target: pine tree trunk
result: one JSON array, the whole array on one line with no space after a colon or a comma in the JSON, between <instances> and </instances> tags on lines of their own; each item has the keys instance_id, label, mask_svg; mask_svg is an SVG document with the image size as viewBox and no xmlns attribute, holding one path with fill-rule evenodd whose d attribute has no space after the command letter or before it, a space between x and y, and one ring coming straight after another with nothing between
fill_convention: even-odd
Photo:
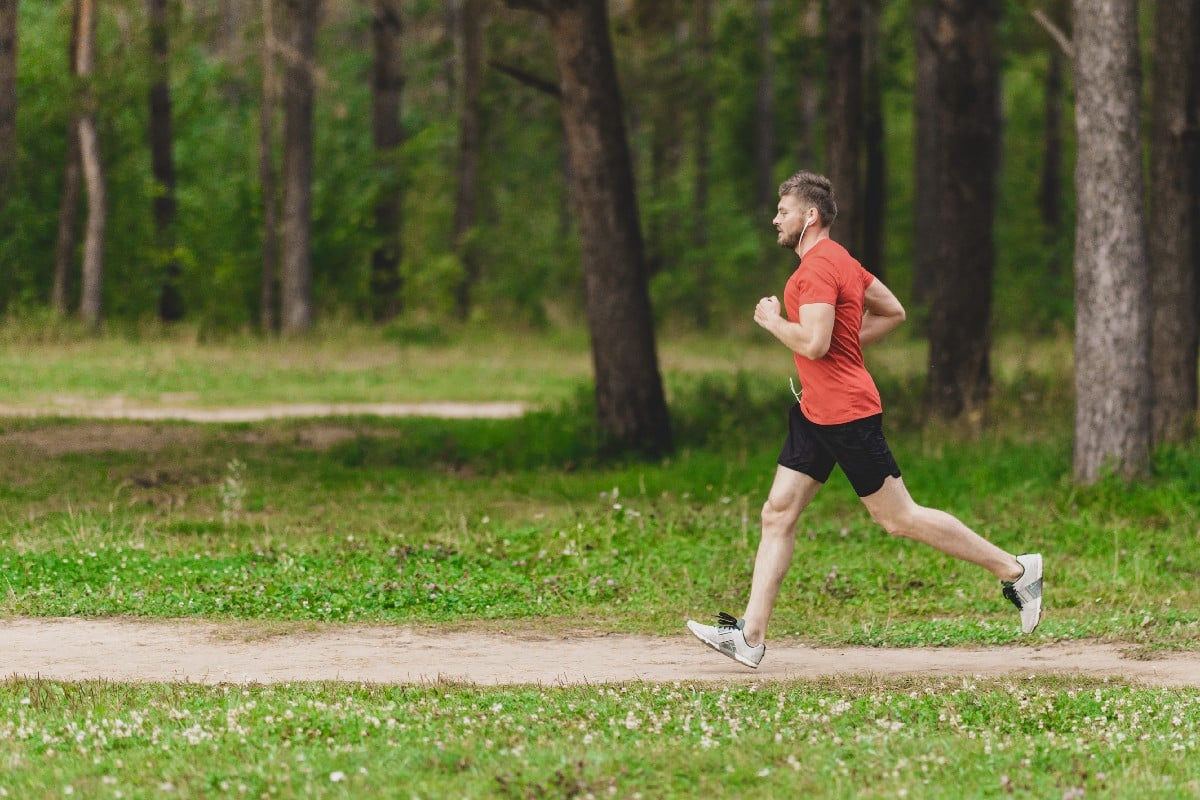
<instances>
[{"instance_id":1,"label":"pine tree trunk","mask_svg":"<svg viewBox=\"0 0 1200 800\"><path fill-rule=\"evenodd\" d=\"M1044 152L1039 189L1039 207L1045 232L1044 240L1050 256L1048 271L1053 275L1059 274L1063 267L1057 253L1063 234L1063 187L1062 183L1063 153L1062 119L1063 115L1063 80L1064 58L1056 47L1049 52L1049 63L1044 86Z\"/></svg>"},{"instance_id":2,"label":"pine tree trunk","mask_svg":"<svg viewBox=\"0 0 1200 800\"><path fill-rule=\"evenodd\" d=\"M95 119L96 98L91 82L95 67L95 43L98 0L81 0L78 45L77 67L79 76L84 85L84 108L78 122L78 129L82 169L87 193L87 217L85 227L81 288L80 315L84 322L94 329L98 329L102 319L103 255L107 217L106 186Z\"/></svg>"},{"instance_id":3,"label":"pine tree trunk","mask_svg":"<svg viewBox=\"0 0 1200 800\"><path fill-rule=\"evenodd\" d=\"M389 179L385 180L374 209L376 232L381 242L372 255L371 290L373 315L377 322L394 318L401 310L401 285L400 266L402 255L402 188L398 179L400 150L403 139L400 115L404 82L401 45L403 29L400 0L373 0L372 34L374 59L372 82L372 140L378 164Z\"/></svg>"},{"instance_id":4,"label":"pine tree trunk","mask_svg":"<svg viewBox=\"0 0 1200 800\"><path fill-rule=\"evenodd\" d=\"M561 86L561 109L574 186L571 195L576 205L585 283L586 313L592 344L598 424L614 449L659 456L671 448L671 433L657 356L639 220L621 102L604 0L506 0L511 7L533 8L547 15L552 33Z\"/></svg>"},{"instance_id":5,"label":"pine tree trunk","mask_svg":"<svg viewBox=\"0 0 1200 800\"><path fill-rule=\"evenodd\" d=\"M312 294L311 255L314 73L316 58L316 38L321 0L284 0L286 38L283 98L284 112L282 187L283 192L282 217L281 331L285 334L303 333L312 327L314 317Z\"/></svg>"},{"instance_id":6,"label":"pine tree trunk","mask_svg":"<svg viewBox=\"0 0 1200 800\"><path fill-rule=\"evenodd\" d=\"M862 233L861 168L863 121L863 0L839 0L830 4L827 36L829 59L827 132L827 173L836 194L838 213L831 236L857 257L862 258Z\"/></svg>"},{"instance_id":7,"label":"pine tree trunk","mask_svg":"<svg viewBox=\"0 0 1200 800\"><path fill-rule=\"evenodd\" d=\"M480 278L480 258L470 239L470 235L476 224L479 201L478 196L479 174L482 142L481 113L485 11L481 0L458 0L457 34L460 69L459 133L453 230L454 248L465 271L457 293L459 313L465 318L471 311L473 290Z\"/></svg>"},{"instance_id":8,"label":"pine tree trunk","mask_svg":"<svg viewBox=\"0 0 1200 800\"><path fill-rule=\"evenodd\" d=\"M53 271L51 305L61 315L65 316L70 313L71 274L78 237L79 217L79 204L82 188L82 173L77 112L73 110L68 122L65 171L61 193ZM72 77L78 76L78 57L80 14L80 0L73 0L71 31L68 50L68 61Z\"/></svg>"},{"instance_id":9,"label":"pine tree trunk","mask_svg":"<svg viewBox=\"0 0 1200 800\"><path fill-rule=\"evenodd\" d=\"M880 279L886 279L884 254L887 184L886 178L887 170L884 136L880 15L880 0L864 0L864 115L865 171L862 204L862 264Z\"/></svg>"},{"instance_id":10,"label":"pine tree trunk","mask_svg":"<svg viewBox=\"0 0 1200 800\"><path fill-rule=\"evenodd\" d=\"M1159 0L1157 7L1150 137L1150 209L1149 234L1152 271L1151 286L1152 327L1151 342L1153 387L1152 432L1154 442L1176 442L1190 438L1194 433L1197 408L1197 363L1200 353L1197 313L1200 309L1200 292L1197 287L1197 271L1200 267L1200 9L1193 0Z\"/></svg>"},{"instance_id":11,"label":"pine tree trunk","mask_svg":"<svg viewBox=\"0 0 1200 800\"><path fill-rule=\"evenodd\" d=\"M755 116L755 186L755 206L762 214L773 216L778 197L777 188L779 182L774 174L775 132L775 103L774 94L775 62L771 45L772 39L771 0L755 0L759 55L761 59L761 69L757 85Z\"/></svg>"},{"instance_id":12,"label":"pine tree trunk","mask_svg":"<svg viewBox=\"0 0 1200 800\"><path fill-rule=\"evenodd\" d=\"M993 226L1001 131L998 59L993 33L1000 11L999 0L947 0L935 6L934 43L937 60L937 95L936 124L941 166L936 191L938 227L935 242L935 269L931 279L928 392L928 409L934 416L949 419L965 416L969 422L980 423L991 385L990 363L992 296L994 261Z\"/></svg>"},{"instance_id":13,"label":"pine tree trunk","mask_svg":"<svg viewBox=\"0 0 1200 800\"><path fill-rule=\"evenodd\" d=\"M798 120L796 132L796 154L800 168L819 172L823 169L818 163L818 155L815 145L817 134L817 126L821 113L822 81L818 79L817 65L820 61L822 46L822 0L805 0L800 16L801 45L804 49L801 71L794 83L794 89L798 104Z\"/></svg>"},{"instance_id":14,"label":"pine tree trunk","mask_svg":"<svg viewBox=\"0 0 1200 800\"><path fill-rule=\"evenodd\" d=\"M1140 77L1136 0L1074 0L1074 19L1077 155L1075 174L1077 205L1075 267L1076 286L1075 375L1076 394L1074 476L1079 482L1093 482L1109 470L1131 477L1148 472L1151 446L1150 287L1143 194L1139 102Z\"/></svg>"},{"instance_id":15,"label":"pine tree trunk","mask_svg":"<svg viewBox=\"0 0 1200 800\"><path fill-rule=\"evenodd\" d=\"M915 305L926 306L932 293L932 284L937 267L936 245L940 229L938 214L938 177L943 170L939 141L937 115L937 55L934 36L935 13L930 0L920 0L914 10L913 30L915 55L914 121L915 135L915 175L913 265L911 296Z\"/></svg>"},{"instance_id":16,"label":"pine tree trunk","mask_svg":"<svg viewBox=\"0 0 1200 800\"><path fill-rule=\"evenodd\" d=\"M263 43L262 48L262 95L260 107L259 172L263 209L263 237L260 294L260 326L265 333L279 331L279 213L278 178L275 160L275 119L278 95L276 60L277 39L273 0L262 0Z\"/></svg>"},{"instance_id":17,"label":"pine tree trunk","mask_svg":"<svg viewBox=\"0 0 1200 800\"><path fill-rule=\"evenodd\" d=\"M164 275L158 306L159 318L166 323L183 319L185 311L183 298L177 285L180 274L180 264L175 255L176 179L173 152L173 135L169 81L169 29L168 0L148 0L148 14L152 56L152 81L149 89L150 133L152 169L156 184L156 191L153 202L157 246L164 263Z\"/></svg>"},{"instance_id":18,"label":"pine tree trunk","mask_svg":"<svg viewBox=\"0 0 1200 800\"><path fill-rule=\"evenodd\" d=\"M18 106L17 83L18 48L18 0L0 0L0 220L4 220L3 210L6 200L14 189L17 166L17 110Z\"/></svg>"}]
</instances>

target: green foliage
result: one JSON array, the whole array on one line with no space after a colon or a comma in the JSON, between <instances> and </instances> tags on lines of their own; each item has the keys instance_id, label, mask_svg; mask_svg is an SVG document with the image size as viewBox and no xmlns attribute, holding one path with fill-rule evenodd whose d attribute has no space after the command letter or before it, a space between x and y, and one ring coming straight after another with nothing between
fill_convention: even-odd
<instances>
[{"instance_id":1,"label":"green foliage","mask_svg":"<svg viewBox=\"0 0 1200 800\"><path fill-rule=\"evenodd\" d=\"M441 2L406 5L404 146L381 158L370 147L370 15L363 4L331 4L322 30L317 88L312 262L314 295L320 313L338 318L368 318L371 253L380 243L373 213L378 198L402 192L404 313L441 323L457 315L456 293L469 257L481 270L472 292L472 319L517 319L542 327L578 316L583 301L576 226L565 186L561 127L556 100L493 69L484 71L482 170L475 190L477 223L461 246L451 236L458 142L453 45ZM179 212L174 253L155 250L150 208L155 193L146 143L149 59L144 11L137 6L101 6L98 90L100 135L110 197L104 306L110 321L152 318L167 262L182 264L181 290L189 318L206 331L236 330L258 322L263 200L258 186L259 24L253 20L224 51L212 46L213 25L181 9L171 29L171 81ZM618 11L613 17L614 39L627 107L629 132L657 315L665 323L715 327L744 317L752 299L783 285L792 257L778 252L751 187L756 84L762 64L752 3L719 3L714 6L712 64L702 65L685 25L670 36L641 30ZM1008 4L1002 26L1006 123L997 230L996 322L999 329L1053 330L1071 322L1070 231L1049 235L1037 217L1036 189L1042 154L1041 105L1047 43L1021 4ZM75 88L66 72L69 6L42 2L21 10L19 182L0 222L0 311L17 315L48 303L66 140ZM887 174L886 263L888 281L905 297L912 252L912 131L911 5L887 1L881 11ZM773 24L778 178L800 167L821 168L824 134L820 121L806 142L796 140L797 87L824 82L823 40L806 39L792 12L779 5ZM487 32L489 58L549 80L556 75L549 35L530 13L493 7ZM694 101L703 80L712 92L707 209L697 211ZM1067 124L1065 166L1069 171L1071 132Z\"/></svg>"}]
</instances>

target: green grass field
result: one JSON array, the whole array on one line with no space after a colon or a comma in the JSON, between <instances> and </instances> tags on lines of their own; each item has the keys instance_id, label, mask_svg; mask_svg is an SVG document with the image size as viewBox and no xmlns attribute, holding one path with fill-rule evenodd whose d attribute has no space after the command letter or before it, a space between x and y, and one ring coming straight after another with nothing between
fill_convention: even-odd
<instances>
[{"instance_id":1,"label":"green grass field","mask_svg":"<svg viewBox=\"0 0 1200 800\"><path fill-rule=\"evenodd\" d=\"M747 329L722 338L666 337L660 351L679 449L660 463L604 460L596 451L589 401L587 340L575 335L497 337L469 330L443 337L347 330L291 344L238 337L202 343L196 335L45 336L0 329L0 405L31 407L66 397L101 403L117 394L135 404L246 405L300 401L524 400L540 410L517 420L333 419L219 426L23 419L0 420L0 607L5 615L119 615L264 621L371 622L467 629L497 625L678 635L684 618L742 609L757 538L757 512L770 482L787 406L788 356ZM834 797L1183 796L1200 792L1196 751L1199 690L1159 690L1065 679L1010 682L798 683L745 687L627 685L565 688L377 687L331 684L261 687L135 686L12 679L0 687L0 797L116 796L665 797L806 794ZM1200 651L1199 446L1189 445L1157 453L1155 478L1143 484L1070 484L1070 351L1063 342L1003 343L996 352L997 392L987 419L962 426L919 426L922 347L899 339L870 354L886 402L889 438L917 501L947 509L1004 548L1047 554L1047 615L1032 642L1096 638L1124 643L1134 652ZM773 622L772 636L825 645L998 645L1019 642L1015 613L988 574L876 530L841 476L834 477L801 521L797 554Z\"/></svg>"}]
</instances>

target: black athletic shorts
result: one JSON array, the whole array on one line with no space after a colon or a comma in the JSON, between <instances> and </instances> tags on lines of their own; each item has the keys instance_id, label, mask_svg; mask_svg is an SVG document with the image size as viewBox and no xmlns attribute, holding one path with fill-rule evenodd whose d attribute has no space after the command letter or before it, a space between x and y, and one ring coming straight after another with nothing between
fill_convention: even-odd
<instances>
[{"instance_id":1,"label":"black athletic shorts","mask_svg":"<svg viewBox=\"0 0 1200 800\"><path fill-rule=\"evenodd\" d=\"M888 446L882 430L882 414L835 425L819 425L807 420L797 403L792 406L789 415L789 431L778 460L780 466L806 474L821 483L827 481L835 465L840 466L859 496L865 497L879 490L888 476L901 477L901 472Z\"/></svg>"}]
</instances>

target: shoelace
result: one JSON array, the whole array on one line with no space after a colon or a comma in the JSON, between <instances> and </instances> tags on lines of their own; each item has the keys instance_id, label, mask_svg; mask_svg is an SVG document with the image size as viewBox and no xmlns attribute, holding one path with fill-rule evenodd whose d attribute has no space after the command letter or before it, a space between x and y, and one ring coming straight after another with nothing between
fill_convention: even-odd
<instances>
[{"instance_id":1,"label":"shoelace","mask_svg":"<svg viewBox=\"0 0 1200 800\"><path fill-rule=\"evenodd\" d=\"M726 612L723 611L718 613L717 618L719 628L740 628L739 620Z\"/></svg>"}]
</instances>

